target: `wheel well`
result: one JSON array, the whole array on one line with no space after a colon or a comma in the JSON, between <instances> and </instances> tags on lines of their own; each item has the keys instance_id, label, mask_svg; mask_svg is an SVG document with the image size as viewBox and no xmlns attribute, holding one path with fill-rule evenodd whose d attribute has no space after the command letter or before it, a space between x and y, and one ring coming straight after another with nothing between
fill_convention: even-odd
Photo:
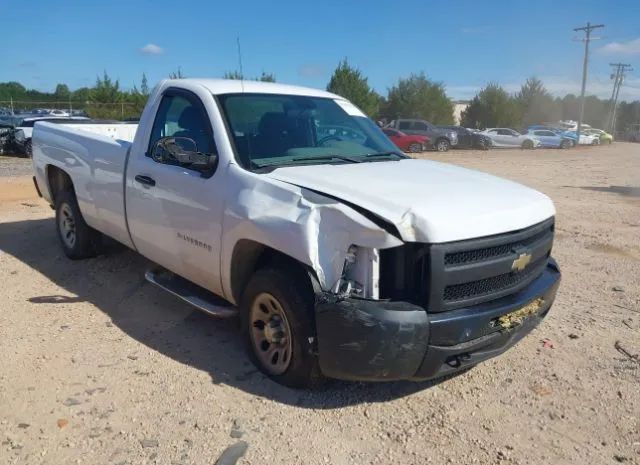
<instances>
[{"instance_id":1,"label":"wheel well","mask_svg":"<svg viewBox=\"0 0 640 465\"><path fill-rule=\"evenodd\" d=\"M234 249L230 270L231 288L234 300L239 303L243 291L254 272L262 268L269 266L286 268L295 272L307 274L310 278L311 284L315 288L318 282L314 272L311 268L294 258L268 246L254 241L245 239L238 241Z\"/></svg>"},{"instance_id":2,"label":"wheel well","mask_svg":"<svg viewBox=\"0 0 640 465\"><path fill-rule=\"evenodd\" d=\"M50 164L47 168L47 176L49 188L50 194L51 192L52 201L55 205L55 200L58 193L64 191L73 189L73 185L72 181L70 177L66 172L59 168Z\"/></svg>"}]
</instances>

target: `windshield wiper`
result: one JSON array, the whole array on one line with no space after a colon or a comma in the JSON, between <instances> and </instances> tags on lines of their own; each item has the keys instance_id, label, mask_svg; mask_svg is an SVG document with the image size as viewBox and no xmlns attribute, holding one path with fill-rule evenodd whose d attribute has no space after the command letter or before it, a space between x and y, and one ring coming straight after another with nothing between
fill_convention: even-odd
<instances>
[{"instance_id":1,"label":"windshield wiper","mask_svg":"<svg viewBox=\"0 0 640 465\"><path fill-rule=\"evenodd\" d=\"M303 157L299 157L291 159L293 161L319 161L336 159L353 163L361 163L361 160L360 160L346 156L340 155L323 155L321 156Z\"/></svg>"},{"instance_id":2,"label":"windshield wiper","mask_svg":"<svg viewBox=\"0 0 640 465\"><path fill-rule=\"evenodd\" d=\"M278 160L270 161L272 162L261 163L251 160L251 164L254 169L275 168L300 164L297 162L312 161L320 161L333 160L335 159L352 163L360 163L363 161L351 157L339 155L322 155L324 156L303 157L299 157L291 159Z\"/></svg>"},{"instance_id":3,"label":"windshield wiper","mask_svg":"<svg viewBox=\"0 0 640 465\"><path fill-rule=\"evenodd\" d=\"M380 157L395 156L401 159L408 158L410 158L405 155L402 155L397 152L391 151L387 152L373 153L365 155L366 158L373 158Z\"/></svg>"}]
</instances>

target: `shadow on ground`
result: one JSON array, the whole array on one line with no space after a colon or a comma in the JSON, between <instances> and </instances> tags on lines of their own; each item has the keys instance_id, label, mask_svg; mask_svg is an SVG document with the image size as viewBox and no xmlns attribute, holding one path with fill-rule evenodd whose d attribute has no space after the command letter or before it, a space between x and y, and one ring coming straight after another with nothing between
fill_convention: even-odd
<instances>
[{"instance_id":1,"label":"shadow on ground","mask_svg":"<svg viewBox=\"0 0 640 465\"><path fill-rule=\"evenodd\" d=\"M248 361L235 320L222 320L209 317L145 281L144 272L152 264L140 255L116 243L107 243L105 255L89 260L71 261L62 254L54 229L53 219L42 219L5 223L0 223L0 250L13 256L64 289L69 295L33 295L26 300L32 304L45 306L47 312L55 312L57 305L87 301L109 316L111 323L133 338L152 349L179 362L209 373L214 384L223 383L253 394L286 404L315 409L330 409L367 402L382 402L406 396L437 384L432 382L352 383L333 381L313 391L292 390L276 384L265 377Z\"/></svg>"}]
</instances>

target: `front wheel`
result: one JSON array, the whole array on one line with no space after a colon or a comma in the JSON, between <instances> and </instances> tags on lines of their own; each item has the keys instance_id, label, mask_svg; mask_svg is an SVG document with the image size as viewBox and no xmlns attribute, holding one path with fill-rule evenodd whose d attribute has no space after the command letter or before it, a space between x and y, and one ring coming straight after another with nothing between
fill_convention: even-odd
<instances>
[{"instance_id":1,"label":"front wheel","mask_svg":"<svg viewBox=\"0 0 640 465\"><path fill-rule=\"evenodd\" d=\"M529 140L525 140L522 145L522 148L526 150L530 150L534 148L534 144L533 141Z\"/></svg>"},{"instance_id":2,"label":"front wheel","mask_svg":"<svg viewBox=\"0 0 640 465\"><path fill-rule=\"evenodd\" d=\"M243 294L240 307L242 322L242 328L250 357L259 370L278 383L295 388L305 388L315 385L321 378L317 357L313 352L312 342L315 338L314 295L310 282L304 280L307 274L297 274L276 268L265 268L257 271L250 280Z\"/></svg>"},{"instance_id":3,"label":"front wheel","mask_svg":"<svg viewBox=\"0 0 640 465\"><path fill-rule=\"evenodd\" d=\"M450 144L448 140L444 139L439 139L436 143L436 150L440 152L445 152L449 150L450 148Z\"/></svg>"},{"instance_id":4,"label":"front wheel","mask_svg":"<svg viewBox=\"0 0 640 465\"><path fill-rule=\"evenodd\" d=\"M572 145L572 143L570 141L566 140L562 140L561 145L560 143L560 148L563 149L569 149Z\"/></svg>"},{"instance_id":5,"label":"front wheel","mask_svg":"<svg viewBox=\"0 0 640 465\"><path fill-rule=\"evenodd\" d=\"M57 231L61 245L66 256L71 259L77 259L88 258L96 255L98 251L101 238L101 234L97 231L87 225L79 208L74 191L64 191L57 194L55 203Z\"/></svg>"}]
</instances>

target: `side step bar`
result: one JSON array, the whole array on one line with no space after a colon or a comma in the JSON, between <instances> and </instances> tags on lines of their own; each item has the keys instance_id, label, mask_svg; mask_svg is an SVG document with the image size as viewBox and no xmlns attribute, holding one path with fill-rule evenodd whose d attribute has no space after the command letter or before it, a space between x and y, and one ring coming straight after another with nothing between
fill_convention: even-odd
<instances>
[{"instance_id":1,"label":"side step bar","mask_svg":"<svg viewBox=\"0 0 640 465\"><path fill-rule=\"evenodd\" d=\"M238 309L228 302L209 291L163 268L157 268L145 272L145 279L149 282L161 288L211 316L226 318L234 317L238 315Z\"/></svg>"}]
</instances>

